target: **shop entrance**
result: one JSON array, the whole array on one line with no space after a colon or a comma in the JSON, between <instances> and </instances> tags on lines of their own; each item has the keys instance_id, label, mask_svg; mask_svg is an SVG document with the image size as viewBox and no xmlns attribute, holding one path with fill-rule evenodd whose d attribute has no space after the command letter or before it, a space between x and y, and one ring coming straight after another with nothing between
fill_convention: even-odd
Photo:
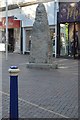
<instances>
[{"instance_id":1,"label":"shop entrance","mask_svg":"<svg viewBox=\"0 0 80 120\"><path fill-rule=\"evenodd\" d=\"M79 36L80 32L79 34L80 30L79 32L80 23L66 23L64 24L60 24L60 56L65 56L66 58L66 56L74 58L78 58L79 50Z\"/></svg>"},{"instance_id":2,"label":"shop entrance","mask_svg":"<svg viewBox=\"0 0 80 120\"><path fill-rule=\"evenodd\" d=\"M31 48L31 41L32 43L31 38L31 34L32 30L26 30L26 42L27 52L30 52Z\"/></svg>"},{"instance_id":3,"label":"shop entrance","mask_svg":"<svg viewBox=\"0 0 80 120\"><path fill-rule=\"evenodd\" d=\"M58 52L57 52L59 56L67 56L73 58L79 58L80 60L80 1L76 2L60 2L59 6L58 21L58 31L57 29L58 41L57 39L58 43Z\"/></svg>"},{"instance_id":4,"label":"shop entrance","mask_svg":"<svg viewBox=\"0 0 80 120\"><path fill-rule=\"evenodd\" d=\"M15 43L14 38L14 30L12 29L8 29L8 50L9 52L13 52L14 50L14 41Z\"/></svg>"}]
</instances>

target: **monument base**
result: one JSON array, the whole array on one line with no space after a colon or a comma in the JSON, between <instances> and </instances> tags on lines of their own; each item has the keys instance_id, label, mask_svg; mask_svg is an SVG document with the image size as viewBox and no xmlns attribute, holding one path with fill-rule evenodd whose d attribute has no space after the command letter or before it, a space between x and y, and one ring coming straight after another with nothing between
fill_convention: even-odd
<instances>
[{"instance_id":1,"label":"monument base","mask_svg":"<svg viewBox=\"0 0 80 120\"><path fill-rule=\"evenodd\" d=\"M40 63L27 63L27 68L32 68L45 69L58 69L58 64L54 63L52 64Z\"/></svg>"}]
</instances>

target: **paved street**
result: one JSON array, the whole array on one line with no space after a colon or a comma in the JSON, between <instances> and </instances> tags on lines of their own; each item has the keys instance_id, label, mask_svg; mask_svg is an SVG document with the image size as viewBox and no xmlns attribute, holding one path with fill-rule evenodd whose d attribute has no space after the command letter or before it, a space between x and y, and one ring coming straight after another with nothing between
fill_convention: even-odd
<instances>
[{"instance_id":1,"label":"paved street","mask_svg":"<svg viewBox=\"0 0 80 120\"><path fill-rule=\"evenodd\" d=\"M0 90L1 92L2 90L2 53L0 51ZM1 120L2 116L2 95L0 91L0 93L0 120Z\"/></svg>"},{"instance_id":2,"label":"paved street","mask_svg":"<svg viewBox=\"0 0 80 120\"><path fill-rule=\"evenodd\" d=\"M3 54L2 71L2 92L0 89L0 94L1 92L3 96L2 99L3 99L2 102L3 106L2 113L3 118L9 117L9 76L8 72L9 66L13 65L17 65L20 69L19 80L19 117L22 118L77 118L78 116L78 61L76 60L66 59L62 59L58 58L58 59L53 58L54 63L55 61L56 60L59 65L59 69L50 70L38 69L32 69L26 68L26 63L28 60L28 55L13 54L9 54L8 59L8 61L5 60L5 54Z\"/></svg>"}]
</instances>

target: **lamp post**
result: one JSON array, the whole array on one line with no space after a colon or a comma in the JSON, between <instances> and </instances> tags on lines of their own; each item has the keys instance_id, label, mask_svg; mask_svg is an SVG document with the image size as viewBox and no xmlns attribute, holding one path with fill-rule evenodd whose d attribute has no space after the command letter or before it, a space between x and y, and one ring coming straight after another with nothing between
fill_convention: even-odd
<instances>
[{"instance_id":1,"label":"lamp post","mask_svg":"<svg viewBox=\"0 0 80 120\"><path fill-rule=\"evenodd\" d=\"M8 4L7 0L6 1L6 60L8 60Z\"/></svg>"}]
</instances>

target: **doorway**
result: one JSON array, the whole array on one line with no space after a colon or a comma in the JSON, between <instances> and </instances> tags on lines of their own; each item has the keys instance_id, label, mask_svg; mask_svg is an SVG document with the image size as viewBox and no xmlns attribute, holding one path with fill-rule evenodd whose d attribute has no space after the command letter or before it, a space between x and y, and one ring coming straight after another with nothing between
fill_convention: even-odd
<instances>
[{"instance_id":1,"label":"doorway","mask_svg":"<svg viewBox=\"0 0 80 120\"><path fill-rule=\"evenodd\" d=\"M9 52L13 52L14 50L14 42L15 44L14 37L14 29L8 29L8 50Z\"/></svg>"},{"instance_id":2,"label":"doorway","mask_svg":"<svg viewBox=\"0 0 80 120\"><path fill-rule=\"evenodd\" d=\"M80 23L67 23L63 24L60 24L60 56L62 56L67 57L67 56L71 58L78 58L79 52L79 41L80 43L79 38L79 29Z\"/></svg>"},{"instance_id":3,"label":"doorway","mask_svg":"<svg viewBox=\"0 0 80 120\"><path fill-rule=\"evenodd\" d=\"M64 23L66 24L60 24L60 56L68 56L68 23Z\"/></svg>"},{"instance_id":4,"label":"doorway","mask_svg":"<svg viewBox=\"0 0 80 120\"><path fill-rule=\"evenodd\" d=\"M31 36L32 30L26 30L26 44L27 52L30 52L32 45L31 47L32 43L31 45L32 41L31 40Z\"/></svg>"},{"instance_id":5,"label":"doorway","mask_svg":"<svg viewBox=\"0 0 80 120\"><path fill-rule=\"evenodd\" d=\"M80 23L75 23L77 22L73 23L70 23L69 26L69 55L75 58L78 58L79 52L79 29Z\"/></svg>"}]
</instances>

